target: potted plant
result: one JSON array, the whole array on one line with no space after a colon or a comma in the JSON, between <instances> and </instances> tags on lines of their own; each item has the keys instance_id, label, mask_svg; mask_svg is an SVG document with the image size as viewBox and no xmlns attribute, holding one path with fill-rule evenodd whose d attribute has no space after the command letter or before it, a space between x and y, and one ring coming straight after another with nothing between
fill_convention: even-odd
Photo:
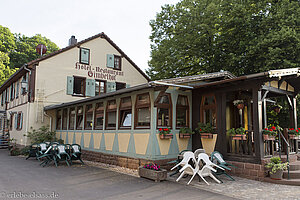
<instances>
[{"instance_id":1,"label":"potted plant","mask_svg":"<svg viewBox=\"0 0 300 200\"><path fill-rule=\"evenodd\" d=\"M228 130L227 132L231 137L232 135L232 139L235 140L247 140L247 136L244 128L242 127L238 128L233 128Z\"/></svg>"},{"instance_id":2,"label":"potted plant","mask_svg":"<svg viewBox=\"0 0 300 200\"><path fill-rule=\"evenodd\" d=\"M289 139L299 139L300 132L300 128L295 129L293 128L289 128L288 131L288 135Z\"/></svg>"},{"instance_id":3,"label":"potted plant","mask_svg":"<svg viewBox=\"0 0 300 200\"><path fill-rule=\"evenodd\" d=\"M266 168L270 169L270 178L278 180L282 179L283 171L287 169L288 163L286 162L287 163L282 163L281 159L278 157L273 157L270 159L270 163L266 164Z\"/></svg>"},{"instance_id":4,"label":"potted plant","mask_svg":"<svg viewBox=\"0 0 300 200\"><path fill-rule=\"evenodd\" d=\"M199 133L201 136L201 138L207 138L212 139L213 137L213 128L211 124L209 123L205 123L207 124L199 122L198 124L198 128L196 129Z\"/></svg>"},{"instance_id":5,"label":"potted plant","mask_svg":"<svg viewBox=\"0 0 300 200\"><path fill-rule=\"evenodd\" d=\"M171 132L172 131L168 128L159 128L159 134L161 139L172 139L173 138L173 134L169 132Z\"/></svg>"},{"instance_id":6,"label":"potted plant","mask_svg":"<svg viewBox=\"0 0 300 200\"><path fill-rule=\"evenodd\" d=\"M268 128L264 128L262 132L263 136L263 139L266 141L275 140L275 138L277 135L277 130L275 126L272 126Z\"/></svg>"},{"instance_id":7,"label":"potted plant","mask_svg":"<svg viewBox=\"0 0 300 200\"><path fill-rule=\"evenodd\" d=\"M142 177L150 179L156 181L154 182L159 182L166 179L167 177L167 171L165 169L161 169L160 166L154 163L151 163L147 164L143 165L145 166L140 166L138 172L140 177Z\"/></svg>"},{"instance_id":8,"label":"potted plant","mask_svg":"<svg viewBox=\"0 0 300 200\"><path fill-rule=\"evenodd\" d=\"M183 127L181 128L180 129L179 134L179 138L190 138L193 133L194 135L194 133L191 128Z\"/></svg>"},{"instance_id":9,"label":"potted plant","mask_svg":"<svg viewBox=\"0 0 300 200\"><path fill-rule=\"evenodd\" d=\"M234 100L233 103L238 109L243 109L244 107L244 100Z\"/></svg>"},{"instance_id":10,"label":"potted plant","mask_svg":"<svg viewBox=\"0 0 300 200\"><path fill-rule=\"evenodd\" d=\"M12 138L8 140L9 146L9 152L11 156L16 156L20 154L20 150L17 146L16 142L17 140L13 138Z\"/></svg>"}]
</instances>

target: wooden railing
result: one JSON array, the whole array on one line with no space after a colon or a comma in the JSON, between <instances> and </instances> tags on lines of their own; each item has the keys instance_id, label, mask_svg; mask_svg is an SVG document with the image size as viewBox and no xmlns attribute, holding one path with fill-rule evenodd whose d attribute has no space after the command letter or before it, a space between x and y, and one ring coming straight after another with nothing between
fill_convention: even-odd
<instances>
[{"instance_id":1,"label":"wooden railing","mask_svg":"<svg viewBox=\"0 0 300 200\"><path fill-rule=\"evenodd\" d=\"M246 130L246 134L245 135L233 136L227 136L228 140L228 152L229 154L242 155L246 155L253 156L255 155L254 142L253 131L251 130Z\"/></svg>"}]
</instances>

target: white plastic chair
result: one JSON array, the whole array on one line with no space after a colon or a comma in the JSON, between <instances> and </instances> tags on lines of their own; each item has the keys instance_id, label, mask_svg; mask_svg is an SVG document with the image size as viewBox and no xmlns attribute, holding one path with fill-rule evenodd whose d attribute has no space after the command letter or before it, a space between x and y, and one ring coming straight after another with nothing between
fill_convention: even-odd
<instances>
[{"instance_id":1,"label":"white plastic chair","mask_svg":"<svg viewBox=\"0 0 300 200\"><path fill-rule=\"evenodd\" d=\"M172 170L178 167L178 166L182 166L182 168L178 171L181 173L179 177L178 177L176 181L178 182L185 174L192 175L192 176L188 183L187 182L188 186L193 179L199 170L199 166L196 160L193 152L186 152L183 154L183 158L181 162L174 166L171 170ZM195 167L189 164L190 159L193 162Z\"/></svg>"},{"instance_id":2,"label":"white plastic chair","mask_svg":"<svg viewBox=\"0 0 300 200\"><path fill-rule=\"evenodd\" d=\"M215 180L217 183L221 183L221 181L216 178L212 173L212 171L214 172L218 171L212 167L216 167L222 170L226 170L225 169L211 162L208 155L204 153L200 153L198 156L198 160L197 161L199 165L202 159L204 165L198 172L198 174L204 182L208 185L210 184L203 178L208 176Z\"/></svg>"}]
</instances>

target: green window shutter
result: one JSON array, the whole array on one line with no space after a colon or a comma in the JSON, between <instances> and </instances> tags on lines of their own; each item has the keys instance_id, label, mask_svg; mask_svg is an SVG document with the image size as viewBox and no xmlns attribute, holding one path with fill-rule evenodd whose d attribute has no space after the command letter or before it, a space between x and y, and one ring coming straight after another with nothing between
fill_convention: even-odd
<instances>
[{"instance_id":1,"label":"green window shutter","mask_svg":"<svg viewBox=\"0 0 300 200\"><path fill-rule=\"evenodd\" d=\"M126 84L126 88L129 88L130 86L130 84Z\"/></svg>"},{"instance_id":2,"label":"green window shutter","mask_svg":"<svg viewBox=\"0 0 300 200\"><path fill-rule=\"evenodd\" d=\"M18 128L22 129L23 117L23 113L19 114L21 115L20 118L20 127Z\"/></svg>"},{"instance_id":3,"label":"green window shutter","mask_svg":"<svg viewBox=\"0 0 300 200\"><path fill-rule=\"evenodd\" d=\"M5 104L4 103L4 91L1 95L1 105Z\"/></svg>"},{"instance_id":4,"label":"green window shutter","mask_svg":"<svg viewBox=\"0 0 300 200\"><path fill-rule=\"evenodd\" d=\"M73 89L74 81L74 77L68 76L67 79L67 95L73 95Z\"/></svg>"},{"instance_id":5,"label":"green window shutter","mask_svg":"<svg viewBox=\"0 0 300 200\"><path fill-rule=\"evenodd\" d=\"M86 94L84 95L89 96L95 96L95 80L93 79L86 79Z\"/></svg>"},{"instance_id":6,"label":"green window shutter","mask_svg":"<svg viewBox=\"0 0 300 200\"><path fill-rule=\"evenodd\" d=\"M106 84L107 88L106 89L106 93L107 93L111 92L116 91L116 83L114 82L107 82Z\"/></svg>"},{"instance_id":7,"label":"green window shutter","mask_svg":"<svg viewBox=\"0 0 300 200\"><path fill-rule=\"evenodd\" d=\"M9 88L7 88L6 91L6 102L9 102Z\"/></svg>"},{"instance_id":8,"label":"green window shutter","mask_svg":"<svg viewBox=\"0 0 300 200\"><path fill-rule=\"evenodd\" d=\"M111 54L107 54L107 67L112 68L114 68L114 55Z\"/></svg>"},{"instance_id":9,"label":"green window shutter","mask_svg":"<svg viewBox=\"0 0 300 200\"><path fill-rule=\"evenodd\" d=\"M26 92L28 92L29 78L28 73L26 73L26 80L27 84L26 85L26 90L25 88Z\"/></svg>"},{"instance_id":10,"label":"green window shutter","mask_svg":"<svg viewBox=\"0 0 300 200\"><path fill-rule=\"evenodd\" d=\"M16 130L18 128L17 125L17 120L18 114L15 114L14 126Z\"/></svg>"},{"instance_id":11,"label":"green window shutter","mask_svg":"<svg viewBox=\"0 0 300 200\"><path fill-rule=\"evenodd\" d=\"M19 94L19 82L17 82L16 85L17 85L16 88L16 98L18 98Z\"/></svg>"}]
</instances>

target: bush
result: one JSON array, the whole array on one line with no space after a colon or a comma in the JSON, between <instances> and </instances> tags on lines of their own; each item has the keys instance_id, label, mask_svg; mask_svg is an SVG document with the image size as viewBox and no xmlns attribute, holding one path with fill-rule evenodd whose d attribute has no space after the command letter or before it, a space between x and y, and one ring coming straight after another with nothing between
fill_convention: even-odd
<instances>
[{"instance_id":1,"label":"bush","mask_svg":"<svg viewBox=\"0 0 300 200\"><path fill-rule=\"evenodd\" d=\"M282 163L281 159L278 157L273 157L270 159L270 163L266 164L266 168L270 169L271 170L270 173L273 174L277 172L275 171L282 170L286 170L288 165L288 163Z\"/></svg>"},{"instance_id":2,"label":"bush","mask_svg":"<svg viewBox=\"0 0 300 200\"><path fill-rule=\"evenodd\" d=\"M32 131L29 131L26 136L30 139L31 143L32 144L36 143L40 143L50 141L50 142L55 140L55 133L54 131L50 131L49 126L43 126L36 130L31 127Z\"/></svg>"}]
</instances>

